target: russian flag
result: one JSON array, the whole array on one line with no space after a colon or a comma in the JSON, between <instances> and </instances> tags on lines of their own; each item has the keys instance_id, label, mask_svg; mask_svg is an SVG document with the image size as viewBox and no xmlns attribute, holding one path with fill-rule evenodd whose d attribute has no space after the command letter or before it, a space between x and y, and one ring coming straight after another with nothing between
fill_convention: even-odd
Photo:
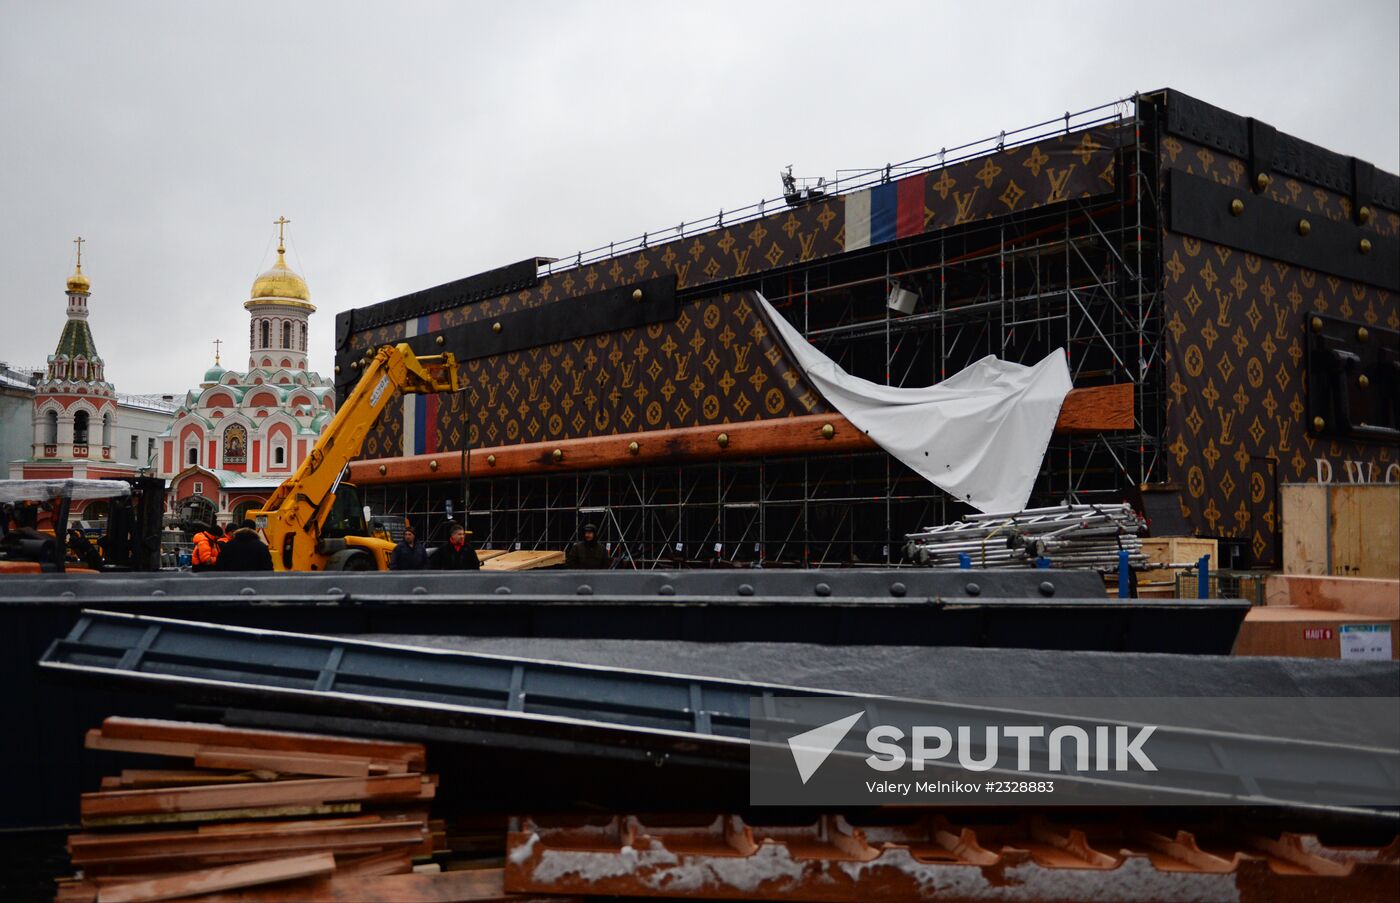
<instances>
[{"instance_id":1,"label":"russian flag","mask_svg":"<svg viewBox=\"0 0 1400 903\"><path fill-rule=\"evenodd\" d=\"M438 433L436 422L439 400L436 395L423 395L407 394L402 398L404 434L402 454L406 455L423 454L437 451ZM438 331L441 324L441 315L436 313L427 316L409 319L405 325L405 338L412 338Z\"/></svg>"},{"instance_id":2,"label":"russian flag","mask_svg":"<svg viewBox=\"0 0 1400 903\"><path fill-rule=\"evenodd\" d=\"M924 217L925 174L921 173L845 195L845 250L855 250L917 234L923 231Z\"/></svg>"}]
</instances>

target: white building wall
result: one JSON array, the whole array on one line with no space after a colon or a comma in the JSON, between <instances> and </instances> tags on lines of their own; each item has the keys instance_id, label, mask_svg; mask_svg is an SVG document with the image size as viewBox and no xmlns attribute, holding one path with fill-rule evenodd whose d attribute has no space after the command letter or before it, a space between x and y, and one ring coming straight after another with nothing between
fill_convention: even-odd
<instances>
[{"instance_id":1,"label":"white building wall","mask_svg":"<svg viewBox=\"0 0 1400 903\"><path fill-rule=\"evenodd\" d=\"M158 437L171 425L174 417L174 410L159 410L130 403L119 403L116 423L113 432L113 461L141 468L149 465L159 471L161 443ZM135 440L135 455L131 454Z\"/></svg>"}]
</instances>

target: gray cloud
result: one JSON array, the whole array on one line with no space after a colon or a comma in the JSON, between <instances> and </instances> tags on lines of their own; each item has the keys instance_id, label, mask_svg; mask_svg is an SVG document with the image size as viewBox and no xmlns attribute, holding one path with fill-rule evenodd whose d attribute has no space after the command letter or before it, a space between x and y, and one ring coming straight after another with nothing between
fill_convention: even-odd
<instances>
[{"instance_id":1,"label":"gray cloud","mask_svg":"<svg viewBox=\"0 0 1400 903\"><path fill-rule=\"evenodd\" d=\"M74 235L86 237L84 269L93 281L92 328L119 392L181 391L197 382L221 337L227 366L246 364L247 317L241 305L255 276L272 262L273 218L291 218L289 263L306 277L320 311L313 319L312 366L329 371L333 314L533 255L558 256L775 195L781 165L811 176L904 159L1151 88L1169 86L1392 171L1400 167L1400 15L1394 2L1226 4L1191 1L1166 6L1099 2L1027 3L593 3L0 3L0 320L0 360L41 364L60 333Z\"/></svg>"}]
</instances>

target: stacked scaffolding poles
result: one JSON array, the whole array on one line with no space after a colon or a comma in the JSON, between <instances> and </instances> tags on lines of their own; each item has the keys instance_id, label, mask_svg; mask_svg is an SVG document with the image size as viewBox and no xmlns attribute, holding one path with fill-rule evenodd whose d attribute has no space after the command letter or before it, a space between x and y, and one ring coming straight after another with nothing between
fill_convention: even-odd
<instances>
[{"instance_id":1,"label":"stacked scaffolding poles","mask_svg":"<svg viewBox=\"0 0 1400 903\"><path fill-rule=\"evenodd\" d=\"M914 560L934 567L1036 567L1048 560L1050 566L1091 569L1108 572L1119 568L1119 552L1128 552L1130 567L1141 568L1148 564L1140 538L1147 525L1127 504L1106 506L1090 505L1069 505L1025 510L1017 513L975 514L956 522L907 535L906 553Z\"/></svg>"}]
</instances>

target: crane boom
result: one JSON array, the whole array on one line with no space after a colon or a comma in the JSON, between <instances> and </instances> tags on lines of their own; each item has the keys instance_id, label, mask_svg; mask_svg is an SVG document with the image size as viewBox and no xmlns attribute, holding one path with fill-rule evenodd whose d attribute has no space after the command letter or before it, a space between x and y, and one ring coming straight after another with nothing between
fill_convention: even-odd
<instances>
[{"instance_id":1,"label":"crane boom","mask_svg":"<svg viewBox=\"0 0 1400 903\"><path fill-rule=\"evenodd\" d=\"M353 554L358 550L369 556L371 569L386 569L392 544L365 536L346 535L340 543L330 543L324 533L345 468L360 453L366 437L390 402L402 394L424 394L459 391L460 385L456 358L452 353L418 357L407 343L382 346L363 370L362 377L295 473L279 486L262 510L253 512L272 552L276 570L325 570L334 567L334 561L357 560L365 568L364 555Z\"/></svg>"}]
</instances>

